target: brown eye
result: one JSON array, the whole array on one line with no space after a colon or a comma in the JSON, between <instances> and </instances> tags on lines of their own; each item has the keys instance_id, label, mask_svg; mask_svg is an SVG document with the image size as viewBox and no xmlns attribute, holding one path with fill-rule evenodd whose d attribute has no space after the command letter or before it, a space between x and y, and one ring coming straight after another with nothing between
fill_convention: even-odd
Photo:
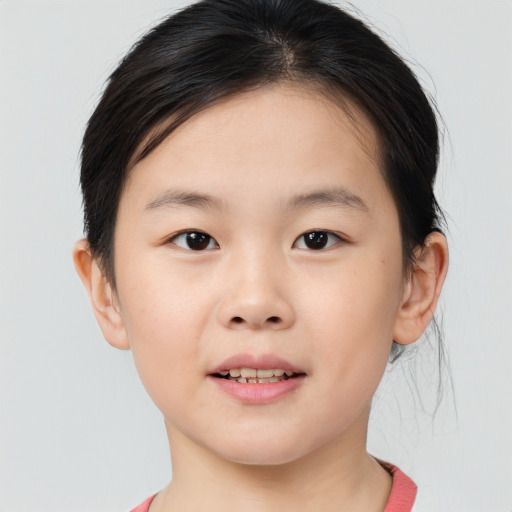
<instances>
[{"instance_id":1,"label":"brown eye","mask_svg":"<svg viewBox=\"0 0 512 512\"><path fill-rule=\"evenodd\" d=\"M318 231L312 231L304 234L296 241L295 246L296 248L305 249L319 250L323 249L328 248L340 242L342 239L338 236L331 232L316 230Z\"/></svg>"},{"instance_id":2,"label":"brown eye","mask_svg":"<svg viewBox=\"0 0 512 512\"><path fill-rule=\"evenodd\" d=\"M187 232L181 233L172 238L171 242L181 248L196 251L202 251L207 249L211 249L218 248L218 245L213 238L209 235L205 233L198 231L189 231Z\"/></svg>"}]
</instances>

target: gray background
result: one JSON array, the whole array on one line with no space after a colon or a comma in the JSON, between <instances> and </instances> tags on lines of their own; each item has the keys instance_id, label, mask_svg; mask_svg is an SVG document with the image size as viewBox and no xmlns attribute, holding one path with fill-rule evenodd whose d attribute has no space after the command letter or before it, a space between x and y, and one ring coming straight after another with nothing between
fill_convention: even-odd
<instances>
[{"instance_id":1,"label":"gray background","mask_svg":"<svg viewBox=\"0 0 512 512\"><path fill-rule=\"evenodd\" d=\"M71 247L82 234L78 171L80 137L107 75L134 41L159 18L187 1L151 0L95 1L1 0L0 9L0 512L126 511L166 484L170 477L170 462L163 421L138 380L130 353L115 350L103 340L90 311L89 303L72 266ZM449 382L445 380L444 400L433 420L431 412L435 396L435 354L425 344L409 360L388 372L376 399L371 424L369 445L372 453L397 464L420 484L429 511L512 511L512 407L512 341L510 336L512 239L511 68L512 1L504 0L432 0L423 3L404 0L357 1L353 2L373 25L387 34L436 99L448 128L438 192L450 222L451 266L443 298L445 337L451 360L456 409Z\"/></svg>"}]
</instances>

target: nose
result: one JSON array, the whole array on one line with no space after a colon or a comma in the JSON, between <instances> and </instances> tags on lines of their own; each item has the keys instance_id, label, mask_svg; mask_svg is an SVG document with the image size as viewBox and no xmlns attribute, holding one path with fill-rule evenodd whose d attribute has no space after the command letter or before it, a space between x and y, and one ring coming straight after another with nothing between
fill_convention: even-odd
<instances>
[{"instance_id":1,"label":"nose","mask_svg":"<svg viewBox=\"0 0 512 512\"><path fill-rule=\"evenodd\" d=\"M237 263L231 262L223 277L223 294L220 306L218 310L218 317L221 324L231 329L274 330L288 329L295 323L295 313L290 301L286 296L285 291L284 273L273 258L254 255L240 259Z\"/></svg>"}]
</instances>

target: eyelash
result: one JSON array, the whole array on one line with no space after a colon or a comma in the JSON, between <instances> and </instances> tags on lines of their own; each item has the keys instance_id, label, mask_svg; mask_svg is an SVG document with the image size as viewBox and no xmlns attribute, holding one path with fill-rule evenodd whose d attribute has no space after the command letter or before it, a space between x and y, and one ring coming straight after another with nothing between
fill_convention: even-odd
<instances>
[{"instance_id":1,"label":"eyelash","mask_svg":"<svg viewBox=\"0 0 512 512\"><path fill-rule=\"evenodd\" d=\"M319 251L328 249L340 243L346 243L347 241L339 235L327 230L314 230L301 234L296 240L292 246L303 250ZM215 239L206 233L198 230L188 230L177 234L168 239L167 243L171 243L183 249L198 252L206 250L218 249L219 246ZM326 239L325 245L315 248L307 246L306 237L309 237L310 242L315 243L313 236L320 237L316 242L322 243ZM198 244L197 248L190 247L189 242L194 241L194 237ZM175 242L181 238L185 239L183 245ZM297 247L295 246L302 240L304 247ZM331 238L336 240L332 243L328 243ZM210 247L212 243L216 246ZM193 238L189 239L190 235Z\"/></svg>"},{"instance_id":2,"label":"eyelash","mask_svg":"<svg viewBox=\"0 0 512 512\"><path fill-rule=\"evenodd\" d=\"M198 252L208 249L210 250L219 247L215 240L211 236L206 233L199 231L190 230L179 233L171 237L168 241L168 243L171 243L183 249ZM189 241L190 241L188 237L192 235L197 235L197 238L200 245L204 245L206 239L207 243L204 248L197 248L195 249L189 246L187 247L184 245ZM180 245L175 242L181 238L183 238L187 241L182 245ZM216 243L216 247L209 247L212 242ZM200 244L202 240L203 244Z\"/></svg>"},{"instance_id":3,"label":"eyelash","mask_svg":"<svg viewBox=\"0 0 512 512\"><path fill-rule=\"evenodd\" d=\"M316 248L308 247L296 247L302 249L307 249L317 251L328 249L342 242L347 242L341 236L329 231L323 230L313 230L300 235L294 243L294 246L296 246L298 242L302 240L306 246L306 237L309 237L309 241L312 241L314 236L318 236L322 238L320 239L327 237L326 245L321 247ZM335 242L329 244L329 238L334 238Z\"/></svg>"}]
</instances>

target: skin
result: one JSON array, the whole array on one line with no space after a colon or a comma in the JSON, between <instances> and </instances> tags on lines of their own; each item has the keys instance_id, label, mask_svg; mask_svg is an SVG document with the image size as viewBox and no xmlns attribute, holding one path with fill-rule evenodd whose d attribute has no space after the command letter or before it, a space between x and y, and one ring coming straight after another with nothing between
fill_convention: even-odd
<instances>
[{"instance_id":1,"label":"skin","mask_svg":"<svg viewBox=\"0 0 512 512\"><path fill-rule=\"evenodd\" d=\"M113 291L83 239L75 245L74 259L106 339L115 347L131 350L143 384L164 417L172 453L173 481L151 504L151 512L178 510L292 510L382 511L389 495L392 478L366 451L366 436L371 400L386 366L393 340L406 344L418 339L432 318L449 262L444 236L433 232L410 273L402 269L402 250L397 209L380 171L375 131L355 109L351 116L319 94L288 85L275 85L239 95L213 106L191 118L132 169L120 201L115 236L115 269L118 289ZM229 357L239 353L278 356L307 374L297 389L269 403L247 404L228 395L207 375ZM187 230L206 233L212 237L205 251L192 251L179 233ZM306 247L302 235L317 230L329 231L328 245L319 251ZM205 201L170 201L176 190L212 197L215 204L206 206ZM317 192L343 189L337 200L292 200Z\"/></svg>"}]
</instances>

